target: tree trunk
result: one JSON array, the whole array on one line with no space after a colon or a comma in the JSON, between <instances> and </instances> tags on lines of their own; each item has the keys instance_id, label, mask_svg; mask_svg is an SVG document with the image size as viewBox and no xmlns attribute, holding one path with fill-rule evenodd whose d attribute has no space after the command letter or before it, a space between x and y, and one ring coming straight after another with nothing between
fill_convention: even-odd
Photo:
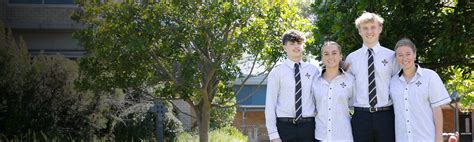
<instances>
[{"instance_id":1,"label":"tree trunk","mask_svg":"<svg viewBox=\"0 0 474 142\"><path fill-rule=\"evenodd\" d=\"M199 118L198 122L199 130L199 138L200 142L208 142L209 140L208 141L209 135L208 137L209 132L210 116L210 110L211 108L210 101L206 99L208 98L203 98L199 108L200 113L198 114Z\"/></svg>"}]
</instances>

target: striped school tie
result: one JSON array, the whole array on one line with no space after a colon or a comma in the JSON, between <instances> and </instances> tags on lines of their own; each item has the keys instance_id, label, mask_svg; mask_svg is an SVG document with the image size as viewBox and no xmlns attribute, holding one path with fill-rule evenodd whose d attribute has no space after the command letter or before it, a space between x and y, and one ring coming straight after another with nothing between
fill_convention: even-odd
<instances>
[{"instance_id":1,"label":"striped school tie","mask_svg":"<svg viewBox=\"0 0 474 142\"><path fill-rule=\"evenodd\" d=\"M296 122L297 121L302 117L302 100L301 98L302 94L301 85L301 81L299 69L299 63L295 63L294 67L295 69L295 83L296 81L295 88L295 100L296 116L294 121Z\"/></svg>"},{"instance_id":2,"label":"striped school tie","mask_svg":"<svg viewBox=\"0 0 474 142\"><path fill-rule=\"evenodd\" d=\"M374 70L374 66L373 49L369 48L368 51L369 55L368 56L368 77L369 87L368 85L369 93L369 103L371 107L374 107L377 103L376 88L375 75Z\"/></svg>"}]
</instances>

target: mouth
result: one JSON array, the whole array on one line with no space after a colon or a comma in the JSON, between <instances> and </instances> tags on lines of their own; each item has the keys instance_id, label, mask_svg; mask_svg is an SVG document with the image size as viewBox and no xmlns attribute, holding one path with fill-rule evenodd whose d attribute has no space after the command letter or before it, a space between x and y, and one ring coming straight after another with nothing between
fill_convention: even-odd
<instances>
[{"instance_id":1,"label":"mouth","mask_svg":"<svg viewBox=\"0 0 474 142\"><path fill-rule=\"evenodd\" d=\"M373 35L369 35L365 37L368 39L370 39L374 37Z\"/></svg>"}]
</instances>

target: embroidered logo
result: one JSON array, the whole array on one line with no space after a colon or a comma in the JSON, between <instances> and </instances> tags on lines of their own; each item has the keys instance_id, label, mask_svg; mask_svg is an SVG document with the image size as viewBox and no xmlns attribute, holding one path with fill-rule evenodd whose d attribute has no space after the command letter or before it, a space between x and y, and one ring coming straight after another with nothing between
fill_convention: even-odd
<instances>
[{"instance_id":1,"label":"embroidered logo","mask_svg":"<svg viewBox=\"0 0 474 142\"><path fill-rule=\"evenodd\" d=\"M340 84L342 88L345 88L347 85L346 86L345 82L343 82Z\"/></svg>"},{"instance_id":2,"label":"embroidered logo","mask_svg":"<svg viewBox=\"0 0 474 142\"><path fill-rule=\"evenodd\" d=\"M388 65L388 61L385 59L383 61L382 59L382 63L384 64L385 67L387 63Z\"/></svg>"},{"instance_id":3,"label":"embroidered logo","mask_svg":"<svg viewBox=\"0 0 474 142\"><path fill-rule=\"evenodd\" d=\"M311 75L307 73L304 75L309 79Z\"/></svg>"},{"instance_id":4,"label":"embroidered logo","mask_svg":"<svg viewBox=\"0 0 474 142\"><path fill-rule=\"evenodd\" d=\"M419 80L417 83L415 83L417 86L418 87L422 84Z\"/></svg>"}]
</instances>

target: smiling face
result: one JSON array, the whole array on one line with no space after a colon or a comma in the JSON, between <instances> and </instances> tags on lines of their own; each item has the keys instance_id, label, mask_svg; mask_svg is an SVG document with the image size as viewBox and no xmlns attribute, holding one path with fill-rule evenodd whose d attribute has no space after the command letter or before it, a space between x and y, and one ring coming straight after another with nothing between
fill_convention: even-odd
<instances>
[{"instance_id":1,"label":"smiling face","mask_svg":"<svg viewBox=\"0 0 474 142\"><path fill-rule=\"evenodd\" d=\"M324 64L326 68L338 68L340 63L342 59L342 58L339 47L336 47L338 46L331 44L329 44L323 47L321 52L322 54L322 58L323 64Z\"/></svg>"},{"instance_id":2,"label":"smiling face","mask_svg":"<svg viewBox=\"0 0 474 142\"><path fill-rule=\"evenodd\" d=\"M304 50L304 46L303 42L291 41L287 41L284 46L284 50L287 54L289 59L301 59L302 53Z\"/></svg>"},{"instance_id":3,"label":"smiling face","mask_svg":"<svg viewBox=\"0 0 474 142\"><path fill-rule=\"evenodd\" d=\"M415 68L415 64L416 54L410 46L404 45L405 46L401 46L396 49L396 59L399 64L403 70L407 70Z\"/></svg>"},{"instance_id":4,"label":"smiling face","mask_svg":"<svg viewBox=\"0 0 474 142\"><path fill-rule=\"evenodd\" d=\"M370 48L371 48L379 41L379 37L382 31L382 25L376 22L364 22L366 23L361 23L358 27L358 31L360 36L362 37L364 44Z\"/></svg>"}]
</instances>

